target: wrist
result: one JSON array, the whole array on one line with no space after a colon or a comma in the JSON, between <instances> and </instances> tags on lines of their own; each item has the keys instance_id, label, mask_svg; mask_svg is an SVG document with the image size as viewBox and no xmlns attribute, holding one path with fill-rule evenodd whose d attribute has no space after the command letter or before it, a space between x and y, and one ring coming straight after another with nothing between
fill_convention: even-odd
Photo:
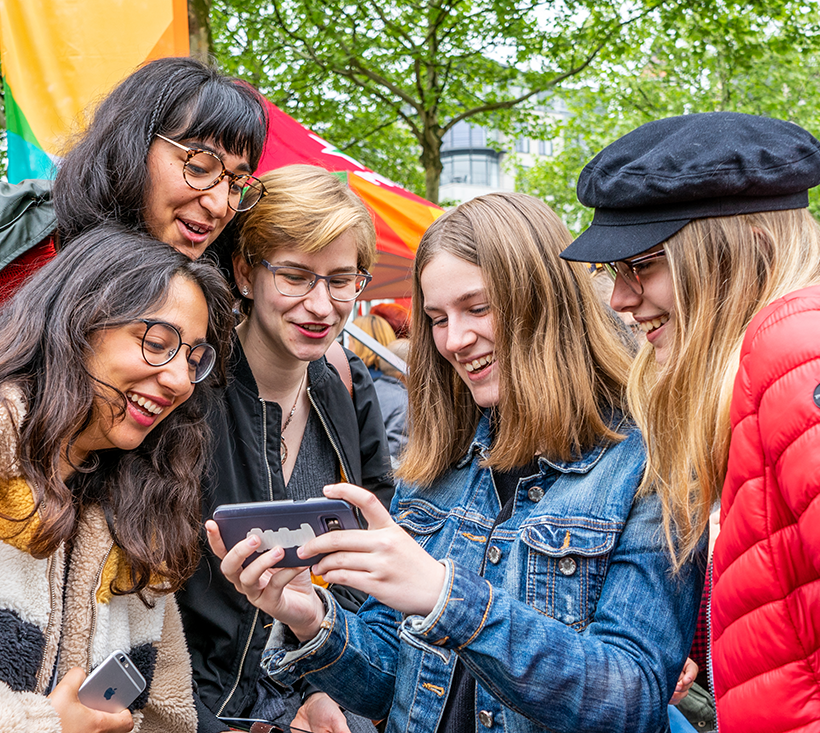
<instances>
[{"instance_id":1,"label":"wrist","mask_svg":"<svg viewBox=\"0 0 820 733\"><path fill-rule=\"evenodd\" d=\"M313 596L316 602L313 606L311 615L313 620L293 625L288 625L291 631L301 643L307 642L315 637L320 631L329 612L326 599L320 593L315 592Z\"/></svg>"}]
</instances>

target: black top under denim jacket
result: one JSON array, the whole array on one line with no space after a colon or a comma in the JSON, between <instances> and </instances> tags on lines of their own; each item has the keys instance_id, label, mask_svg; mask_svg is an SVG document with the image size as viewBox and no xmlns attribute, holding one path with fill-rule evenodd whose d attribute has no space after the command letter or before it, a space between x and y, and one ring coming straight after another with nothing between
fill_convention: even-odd
<instances>
[{"instance_id":1,"label":"black top under denim jacket","mask_svg":"<svg viewBox=\"0 0 820 733\"><path fill-rule=\"evenodd\" d=\"M261 673L260 662L272 619L256 609L221 574L218 561L206 544L197 572L177 596L190 649L194 676L199 698L200 731L222 730L209 712L223 716L244 717L256 700L256 681ZM203 518L209 518L218 504L288 498L281 468L280 448L281 408L277 403L259 399L256 382L238 340L235 344L222 404L210 419L215 444L211 468L203 486ZM347 481L372 490L387 507L393 494L387 438L371 377L360 359L347 350L353 384L353 399L335 369L322 358L308 365L309 399L340 459ZM331 588L342 605L355 611L367 595L345 588Z\"/></svg>"}]
</instances>

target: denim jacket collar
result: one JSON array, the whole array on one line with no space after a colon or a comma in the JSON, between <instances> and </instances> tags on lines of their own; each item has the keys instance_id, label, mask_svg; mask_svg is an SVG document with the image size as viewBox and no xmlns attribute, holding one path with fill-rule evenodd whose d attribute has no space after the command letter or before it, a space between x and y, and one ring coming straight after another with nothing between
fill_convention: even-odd
<instances>
[{"instance_id":1,"label":"denim jacket collar","mask_svg":"<svg viewBox=\"0 0 820 733\"><path fill-rule=\"evenodd\" d=\"M595 466L611 445L610 443L601 443L585 451L578 460L562 461L558 459L550 459L542 456L538 458L539 468L543 471L548 466L562 473L569 473L586 474ZM465 456L457 462L456 467L461 469L468 464L477 453L485 457L491 448L492 440L492 429L489 409L483 411L473 440ZM627 419L619 413L613 415L609 425L614 429L619 430Z\"/></svg>"}]
</instances>

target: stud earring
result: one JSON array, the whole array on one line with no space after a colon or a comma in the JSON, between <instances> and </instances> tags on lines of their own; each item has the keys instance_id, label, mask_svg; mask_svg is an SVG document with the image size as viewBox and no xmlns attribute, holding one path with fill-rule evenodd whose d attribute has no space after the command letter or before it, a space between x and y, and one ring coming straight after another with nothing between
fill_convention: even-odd
<instances>
[{"instance_id":1,"label":"stud earring","mask_svg":"<svg viewBox=\"0 0 820 733\"><path fill-rule=\"evenodd\" d=\"M242 292L243 296L247 297L249 294L249 290L247 286L246 286L242 288Z\"/></svg>"}]
</instances>

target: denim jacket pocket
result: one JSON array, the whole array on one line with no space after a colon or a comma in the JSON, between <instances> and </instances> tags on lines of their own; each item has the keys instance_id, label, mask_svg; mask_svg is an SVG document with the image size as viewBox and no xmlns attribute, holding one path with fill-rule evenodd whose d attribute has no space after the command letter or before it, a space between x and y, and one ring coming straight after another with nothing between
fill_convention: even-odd
<instances>
[{"instance_id":1,"label":"denim jacket pocket","mask_svg":"<svg viewBox=\"0 0 820 733\"><path fill-rule=\"evenodd\" d=\"M426 502L415 501L411 503L401 503L394 518L397 524L407 531L416 541L420 546L425 547L430 539L443 527L449 515L431 504Z\"/></svg>"},{"instance_id":2,"label":"denim jacket pocket","mask_svg":"<svg viewBox=\"0 0 820 733\"><path fill-rule=\"evenodd\" d=\"M527 603L543 613L579 631L592 621L607 571L611 554L624 524L582 518L542 517L521 527L522 539L528 548Z\"/></svg>"}]
</instances>

